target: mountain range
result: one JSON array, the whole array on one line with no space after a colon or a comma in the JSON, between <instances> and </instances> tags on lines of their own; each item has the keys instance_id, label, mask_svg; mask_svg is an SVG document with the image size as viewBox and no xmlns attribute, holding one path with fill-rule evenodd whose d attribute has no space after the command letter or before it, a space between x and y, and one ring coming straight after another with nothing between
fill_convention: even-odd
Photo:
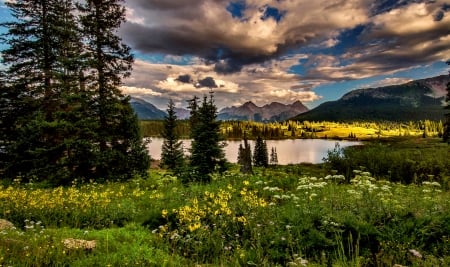
<instances>
[{"instance_id":1,"label":"mountain range","mask_svg":"<svg viewBox=\"0 0 450 267\"><path fill-rule=\"evenodd\" d=\"M280 121L285 120L308 110L299 100L290 105L286 105L276 102L260 107L251 102L247 102L241 106L235 107L228 107L223 109L218 112L218 120L242 120L265 121ZM151 103L139 98L132 97L130 103L140 120L162 120L167 114L166 112L159 109ZM175 108L175 112L179 120L180 119L187 119L190 115L190 111L183 108Z\"/></svg>"},{"instance_id":2,"label":"mountain range","mask_svg":"<svg viewBox=\"0 0 450 267\"><path fill-rule=\"evenodd\" d=\"M308 111L308 108L299 101L294 102L293 104L287 105L276 102L271 103L260 107L256 106L253 102L249 101L241 106L235 107L228 107L223 109L219 111L218 116L218 120L242 120L259 121L257 122L266 121L283 121L293 117L301 113Z\"/></svg>"},{"instance_id":3,"label":"mountain range","mask_svg":"<svg viewBox=\"0 0 450 267\"><path fill-rule=\"evenodd\" d=\"M443 120L445 111L443 107L446 91L446 86L450 79L448 75L442 75L436 77L413 81L403 84L375 88L359 89L347 93L338 100L334 101L326 102L311 110L294 117L295 120L324 121L352 121L359 120L382 121L398 121L423 120L427 119L432 120Z\"/></svg>"},{"instance_id":4,"label":"mountain range","mask_svg":"<svg viewBox=\"0 0 450 267\"><path fill-rule=\"evenodd\" d=\"M446 87L450 80L448 74L435 77L412 81L405 84L353 90L335 101L326 102L311 110L306 107L299 101L286 105L275 102L259 107L250 101L240 106L225 107L218 112L218 119L223 120L281 121L289 119L316 121L353 121L357 120L378 121L394 121L438 120L442 120L445 112L443 108L446 92ZM152 104L144 100L132 97L130 102L140 120L164 119L166 112L159 109ZM178 119L189 119L189 110L181 108L175 108Z\"/></svg>"}]
</instances>

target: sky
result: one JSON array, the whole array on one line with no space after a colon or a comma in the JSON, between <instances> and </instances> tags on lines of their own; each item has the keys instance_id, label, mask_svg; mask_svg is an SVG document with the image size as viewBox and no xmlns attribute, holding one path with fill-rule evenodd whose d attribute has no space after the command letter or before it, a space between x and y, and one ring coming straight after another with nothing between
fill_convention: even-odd
<instances>
[{"instance_id":1,"label":"sky","mask_svg":"<svg viewBox=\"0 0 450 267\"><path fill-rule=\"evenodd\" d=\"M186 101L195 95L201 97L213 90L217 107L236 106L251 101L260 106L274 102L289 104L299 100L309 108L313 108L324 102L336 100L349 91L357 89L404 83L412 80L447 74L449 68L445 63L450 57L450 0L271 0L125 0L127 21L116 33L131 47L135 58L132 75L124 81L122 92L148 101L165 110L169 98L173 99L177 107L186 107ZM0 21L8 20L8 13L4 5L4 0L0 0Z\"/></svg>"}]
</instances>

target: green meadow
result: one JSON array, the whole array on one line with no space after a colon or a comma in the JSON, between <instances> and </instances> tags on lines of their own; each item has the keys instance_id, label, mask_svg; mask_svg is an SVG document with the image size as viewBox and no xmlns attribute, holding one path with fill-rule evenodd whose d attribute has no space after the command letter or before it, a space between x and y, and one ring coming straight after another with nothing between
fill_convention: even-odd
<instances>
[{"instance_id":1,"label":"green meadow","mask_svg":"<svg viewBox=\"0 0 450 267\"><path fill-rule=\"evenodd\" d=\"M222 174L214 173L210 184L184 184L175 176L161 169L150 169L146 177L137 177L126 182L111 181L99 184L92 181L74 182L71 186L52 188L30 182L24 183L17 179L12 183L4 183L0 188L0 217L12 223L14 227L1 220L0 227L0 266L450 266L450 198L449 187L450 171L449 147L438 139L415 137L368 143L364 146L342 150L338 147L329 153L325 163L314 165L308 164L255 168L252 175L239 174L239 166L233 165L230 170ZM94 247L69 247L64 241L70 238L96 242Z\"/></svg>"}]
</instances>

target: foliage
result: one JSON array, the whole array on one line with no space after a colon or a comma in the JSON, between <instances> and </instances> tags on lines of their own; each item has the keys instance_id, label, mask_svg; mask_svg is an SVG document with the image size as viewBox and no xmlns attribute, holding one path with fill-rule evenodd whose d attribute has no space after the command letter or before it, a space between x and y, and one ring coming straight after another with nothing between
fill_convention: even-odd
<instances>
[{"instance_id":1,"label":"foliage","mask_svg":"<svg viewBox=\"0 0 450 267\"><path fill-rule=\"evenodd\" d=\"M241 173L247 174L251 174L253 173L252 164L252 157L251 148L245 135L244 136L244 145L243 147L241 143L238 151L238 158L237 162L241 167L240 169Z\"/></svg>"},{"instance_id":2,"label":"foliage","mask_svg":"<svg viewBox=\"0 0 450 267\"><path fill-rule=\"evenodd\" d=\"M191 173L188 179L191 181L209 182L211 178L209 175L218 169L220 172L226 170L226 161L223 149L222 137L220 133L220 123L217 119L217 109L214 103L213 94L211 93L208 99L205 95L201 105L199 106L195 97L191 104L191 115L190 119L191 127L191 136L192 140L191 147L190 165Z\"/></svg>"},{"instance_id":3,"label":"foliage","mask_svg":"<svg viewBox=\"0 0 450 267\"><path fill-rule=\"evenodd\" d=\"M435 121L426 120L422 121L411 121L406 123L400 122L375 122L361 121L345 122L317 121L292 121L265 123L249 121L221 121L220 130L223 136L228 139L243 139L244 133L248 139L254 140L259 136L267 140L302 138L344 139L359 140L370 140L382 138L407 137L422 136L426 127L427 137L442 137L444 127L442 121ZM151 120L153 121L141 121L140 125L144 136L151 137L161 136L163 129L163 121ZM184 138L190 138L190 123L184 120L178 122L176 129L177 134Z\"/></svg>"},{"instance_id":4,"label":"foliage","mask_svg":"<svg viewBox=\"0 0 450 267\"><path fill-rule=\"evenodd\" d=\"M424 181L435 181L441 183L445 188L449 188L450 174L450 162L449 151L447 145L439 143L435 140L425 140L415 139L414 143L409 140L385 143L381 142L368 143L363 146L349 147L345 149L341 149L338 145L333 150L328 152L328 156L324 159L329 170L335 170L347 177L351 174L352 170L359 168L359 166L363 166L369 171L378 179L385 179L393 182L412 183L420 183Z\"/></svg>"},{"instance_id":5,"label":"foliage","mask_svg":"<svg viewBox=\"0 0 450 267\"><path fill-rule=\"evenodd\" d=\"M260 137L258 137L255 142L255 146L254 150L253 159L254 165L260 167L267 167L269 158L268 157L268 152L266 142Z\"/></svg>"},{"instance_id":6,"label":"foliage","mask_svg":"<svg viewBox=\"0 0 450 267\"><path fill-rule=\"evenodd\" d=\"M412 266L446 266L450 264L448 235L450 222L449 191L443 191L441 185L436 182L406 185L377 180L368 172L356 170L348 178L338 174L312 176L324 171L319 166L295 165L265 169L255 168L254 175L239 175L238 165L232 170L216 176L210 183L183 185L177 177L154 170L147 179L138 178L125 182L75 184L71 187L43 188L41 184L17 182L0 188L0 215L16 224L16 229L0 230L0 264L18 266L82 266L103 265L122 266L126 265L147 266L196 266L200 265L225 266L393 266L397 264ZM92 251L69 251L62 246L62 239L71 237L97 241L97 247Z\"/></svg>"},{"instance_id":7,"label":"foliage","mask_svg":"<svg viewBox=\"0 0 450 267\"><path fill-rule=\"evenodd\" d=\"M72 1L44 0L46 1L15 1L6 3L15 18L14 21L2 24L9 30L2 37L8 47L2 51L2 61L7 67L2 74L0 110L1 110L1 135L2 156L0 166L7 178L13 178L20 175L23 179L44 179L55 184L69 184L75 178L116 179L131 178L136 172L141 173L146 171L149 160L140 133L137 120L129 103L129 98L123 96L119 90L122 78L128 76L132 61L129 49L114 33L124 20L125 11L118 1L89 1L80 3L75 7Z\"/></svg>"},{"instance_id":8,"label":"foliage","mask_svg":"<svg viewBox=\"0 0 450 267\"><path fill-rule=\"evenodd\" d=\"M443 139L445 143L446 142L450 144L450 112L447 112L445 115L445 127L443 135ZM446 100L445 98L446 104L445 109L449 110L450 108L450 82L448 82L447 85L447 91ZM449 59L446 63L449 65L450 65L450 61Z\"/></svg>"},{"instance_id":9,"label":"foliage","mask_svg":"<svg viewBox=\"0 0 450 267\"><path fill-rule=\"evenodd\" d=\"M177 172L182 166L184 164L184 160L183 143L180 141L175 129L177 125L177 119L174 108L175 108L173 101L170 98L168 105L167 111L167 115L164 121L164 128L162 134L164 141L162 146L161 159L161 166L165 167L170 170Z\"/></svg>"},{"instance_id":10,"label":"foliage","mask_svg":"<svg viewBox=\"0 0 450 267\"><path fill-rule=\"evenodd\" d=\"M93 90L93 100L96 100L91 107L98 123L97 134L93 141L99 144L96 157L99 162L96 168L95 176L100 177L131 178L134 172L144 173L148 167L149 160L139 131L134 126L131 132L123 128L137 124L137 117L133 112L129 102L129 98L124 98L118 87L122 84L122 79L130 75L133 59L128 46L121 42L120 38L116 35L116 31L125 20L125 7L121 5L122 0L106 1L97 1L89 0L78 4L79 18L81 22L81 34L86 47L82 54L88 73L82 77L88 89ZM125 164L128 168L111 169L110 167L119 164Z\"/></svg>"},{"instance_id":11,"label":"foliage","mask_svg":"<svg viewBox=\"0 0 450 267\"><path fill-rule=\"evenodd\" d=\"M277 152L276 147L272 147L271 149L270 158L270 162L269 160L270 165L274 166L278 165L278 156Z\"/></svg>"}]
</instances>

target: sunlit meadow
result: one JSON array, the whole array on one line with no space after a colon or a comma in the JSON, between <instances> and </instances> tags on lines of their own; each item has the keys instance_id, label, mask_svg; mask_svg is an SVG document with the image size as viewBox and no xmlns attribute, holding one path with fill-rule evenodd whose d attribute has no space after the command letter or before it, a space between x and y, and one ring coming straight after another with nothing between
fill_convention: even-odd
<instances>
[{"instance_id":1,"label":"sunlit meadow","mask_svg":"<svg viewBox=\"0 0 450 267\"><path fill-rule=\"evenodd\" d=\"M146 179L138 178L125 183L112 182L104 184L91 183L47 189L31 183L23 184L18 181L0 188L0 215L15 224L15 228L6 228L0 231L0 266L392 266L396 264L407 266L448 266L450 262L450 196L437 181L424 181L420 184L404 185L376 179L365 170L354 170L349 183L345 177L323 168L310 169L303 166L282 166L268 169L257 169L254 175L243 176L234 169L221 175L214 174L212 183L184 185L175 177L161 171L152 171ZM97 244L93 249L69 249L62 244L65 238L96 240Z\"/></svg>"}]
</instances>

